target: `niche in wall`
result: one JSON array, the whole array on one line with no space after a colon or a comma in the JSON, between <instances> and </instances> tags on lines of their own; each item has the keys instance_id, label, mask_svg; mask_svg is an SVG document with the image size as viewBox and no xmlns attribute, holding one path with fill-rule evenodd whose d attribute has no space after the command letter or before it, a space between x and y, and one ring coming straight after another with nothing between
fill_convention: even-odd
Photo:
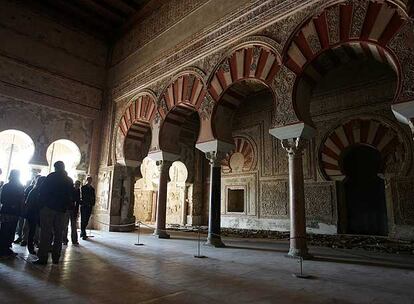
<instances>
[{"instance_id":1,"label":"niche in wall","mask_svg":"<svg viewBox=\"0 0 414 304\"><path fill-rule=\"evenodd\" d=\"M245 189L243 188L228 188L227 199L227 212L245 213Z\"/></svg>"}]
</instances>

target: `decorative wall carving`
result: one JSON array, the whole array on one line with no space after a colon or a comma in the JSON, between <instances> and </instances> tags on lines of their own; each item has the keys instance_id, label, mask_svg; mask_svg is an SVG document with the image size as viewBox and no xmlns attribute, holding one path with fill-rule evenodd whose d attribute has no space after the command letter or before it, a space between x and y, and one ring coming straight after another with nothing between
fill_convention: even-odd
<instances>
[{"instance_id":1,"label":"decorative wall carving","mask_svg":"<svg viewBox=\"0 0 414 304\"><path fill-rule=\"evenodd\" d=\"M399 62L399 66L401 75L401 92L397 99L398 102L408 101L414 99L414 88L413 84L414 80L414 59L412 55L414 51L414 35L413 31L414 25L412 20L407 22L398 33L398 34L393 37L388 46L392 50L396 56Z\"/></svg>"},{"instance_id":2,"label":"decorative wall carving","mask_svg":"<svg viewBox=\"0 0 414 304\"><path fill-rule=\"evenodd\" d=\"M337 223L336 214L337 203L335 182L306 182L305 185L305 194L306 214L306 218L310 221L315 221L322 222L328 224L333 224Z\"/></svg>"},{"instance_id":3,"label":"decorative wall carving","mask_svg":"<svg viewBox=\"0 0 414 304\"><path fill-rule=\"evenodd\" d=\"M141 20L136 23L134 27L119 40L114 47L113 58L113 63L117 63L159 35L167 29L171 27L193 11L208 1L206 0L179 0L177 1L167 1L154 12L149 15L144 16Z\"/></svg>"},{"instance_id":4,"label":"decorative wall carving","mask_svg":"<svg viewBox=\"0 0 414 304\"><path fill-rule=\"evenodd\" d=\"M112 182L112 171L108 170L102 170L104 171L99 171L98 176L96 191L96 208L103 210L108 210L110 205L111 190Z\"/></svg>"},{"instance_id":5,"label":"decorative wall carving","mask_svg":"<svg viewBox=\"0 0 414 304\"><path fill-rule=\"evenodd\" d=\"M285 181L261 181L260 184L260 194L259 198L260 204L260 217L265 218L274 218L287 217L288 215L289 192L288 187L288 183Z\"/></svg>"},{"instance_id":6,"label":"decorative wall carving","mask_svg":"<svg viewBox=\"0 0 414 304\"><path fill-rule=\"evenodd\" d=\"M402 178L397 178L391 179L393 208L395 224L398 225L414 225L414 176Z\"/></svg>"},{"instance_id":7,"label":"decorative wall carving","mask_svg":"<svg viewBox=\"0 0 414 304\"><path fill-rule=\"evenodd\" d=\"M227 154L225 159L222 162L222 171L225 173L238 173L251 171L256 169L257 159L257 152L255 147L255 143L246 137L236 136L234 139L235 144L235 148Z\"/></svg>"},{"instance_id":8,"label":"decorative wall carving","mask_svg":"<svg viewBox=\"0 0 414 304\"><path fill-rule=\"evenodd\" d=\"M240 38L247 35L243 33L252 32L253 27L260 28L265 22L278 19L290 12L295 11L304 4L308 4L312 2L311 0L300 0L303 2L298 4L298 0L268 0L264 2L261 0L256 0L241 7L218 22L207 29L182 42L174 49L167 50L151 62L142 66L132 75L117 85L113 91L114 98L117 99L134 90L138 90L153 81L158 81L160 75L169 75L172 71L178 67L183 67L188 62L199 56L208 55L214 52L220 51L238 38ZM294 19L293 29L301 19L296 17L297 12ZM309 14L308 10L299 12L304 15ZM291 32L282 32L287 38ZM279 45L278 50L282 48Z\"/></svg>"}]
</instances>

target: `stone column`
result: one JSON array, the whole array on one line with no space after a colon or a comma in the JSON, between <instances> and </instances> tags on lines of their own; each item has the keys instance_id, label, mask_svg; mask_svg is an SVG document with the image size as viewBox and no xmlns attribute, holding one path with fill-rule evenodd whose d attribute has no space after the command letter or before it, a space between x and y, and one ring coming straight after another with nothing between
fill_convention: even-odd
<instances>
[{"instance_id":1,"label":"stone column","mask_svg":"<svg viewBox=\"0 0 414 304\"><path fill-rule=\"evenodd\" d=\"M183 189L182 187L183 200L182 200L181 225L184 226L187 224L187 217L188 199L188 187L190 187L186 184L185 183Z\"/></svg>"},{"instance_id":2,"label":"stone column","mask_svg":"<svg viewBox=\"0 0 414 304\"><path fill-rule=\"evenodd\" d=\"M305 199L304 194L304 183L303 170L302 157L305 140L301 138L296 138L292 139L285 139L281 141L283 148L288 152L289 166L289 190L290 212L290 247L288 256L295 257L309 258L306 237Z\"/></svg>"},{"instance_id":3,"label":"stone column","mask_svg":"<svg viewBox=\"0 0 414 304\"><path fill-rule=\"evenodd\" d=\"M158 195L157 200L156 223L156 229L153 234L159 238L167 239L171 237L166 231L166 219L167 197L167 187L169 179L169 169L173 163L171 161L159 160L157 164L159 171L159 176Z\"/></svg>"},{"instance_id":4,"label":"stone column","mask_svg":"<svg viewBox=\"0 0 414 304\"><path fill-rule=\"evenodd\" d=\"M208 232L207 245L211 245L215 247L225 247L225 246L221 239L221 173L221 161L224 156L222 153L212 152L207 152L206 156L210 163L210 185L209 216L209 221Z\"/></svg>"}]
</instances>

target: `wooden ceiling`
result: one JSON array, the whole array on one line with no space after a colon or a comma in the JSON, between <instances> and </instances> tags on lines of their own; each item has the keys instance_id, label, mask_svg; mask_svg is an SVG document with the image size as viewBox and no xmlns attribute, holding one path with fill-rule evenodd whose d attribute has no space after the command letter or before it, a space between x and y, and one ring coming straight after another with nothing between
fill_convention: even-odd
<instances>
[{"instance_id":1,"label":"wooden ceiling","mask_svg":"<svg viewBox=\"0 0 414 304\"><path fill-rule=\"evenodd\" d=\"M61 22L68 23L101 38L108 40L112 40L123 31L127 30L136 21L160 7L166 0L43 0L31 1L29 0L30 4L46 13L55 17Z\"/></svg>"}]
</instances>

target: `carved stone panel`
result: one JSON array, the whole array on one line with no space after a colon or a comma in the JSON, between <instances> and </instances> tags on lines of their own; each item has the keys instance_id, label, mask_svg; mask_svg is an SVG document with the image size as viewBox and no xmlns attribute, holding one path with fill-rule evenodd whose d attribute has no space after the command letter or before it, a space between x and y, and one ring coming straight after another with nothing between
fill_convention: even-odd
<instances>
[{"instance_id":1,"label":"carved stone panel","mask_svg":"<svg viewBox=\"0 0 414 304\"><path fill-rule=\"evenodd\" d=\"M333 224L337 223L336 218L337 200L335 182L311 182L309 183L305 183L305 193L306 215L308 221L315 221L322 222L328 224Z\"/></svg>"},{"instance_id":2,"label":"carved stone panel","mask_svg":"<svg viewBox=\"0 0 414 304\"><path fill-rule=\"evenodd\" d=\"M96 190L96 205L95 209L98 209L107 211L109 207L112 181L112 171L110 170L100 170L98 174L98 178Z\"/></svg>"},{"instance_id":3,"label":"carved stone panel","mask_svg":"<svg viewBox=\"0 0 414 304\"><path fill-rule=\"evenodd\" d=\"M409 176L411 177L391 179L391 184L392 200L393 204L392 208L394 212L394 220L396 225L414 225L414 176Z\"/></svg>"},{"instance_id":4,"label":"carved stone panel","mask_svg":"<svg viewBox=\"0 0 414 304\"><path fill-rule=\"evenodd\" d=\"M262 181L260 184L260 217L264 218L287 217L288 215L288 206L289 198L288 181Z\"/></svg>"}]
</instances>

